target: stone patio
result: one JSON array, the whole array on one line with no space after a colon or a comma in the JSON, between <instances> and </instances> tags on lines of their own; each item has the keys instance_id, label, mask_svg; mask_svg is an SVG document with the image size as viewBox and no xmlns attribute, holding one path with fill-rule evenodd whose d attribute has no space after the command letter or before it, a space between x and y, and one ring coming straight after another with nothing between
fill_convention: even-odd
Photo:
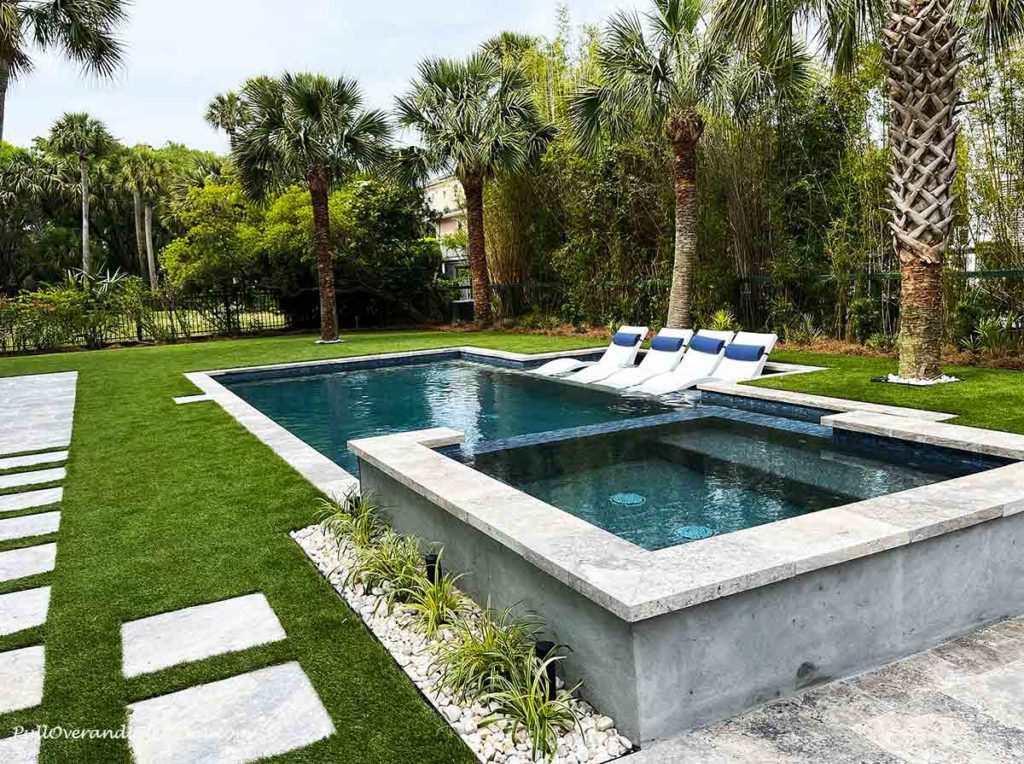
<instances>
[{"instance_id":1,"label":"stone patio","mask_svg":"<svg viewBox=\"0 0 1024 764\"><path fill-rule=\"evenodd\" d=\"M1024 762L1024 618L1017 618L962 636L929 651L854 678L818 687L792 698L774 702L679 738L655 744L629 760L629 764L675 764L690 761L712 764L731 762L785 763L908 762Z\"/></svg>"}]
</instances>

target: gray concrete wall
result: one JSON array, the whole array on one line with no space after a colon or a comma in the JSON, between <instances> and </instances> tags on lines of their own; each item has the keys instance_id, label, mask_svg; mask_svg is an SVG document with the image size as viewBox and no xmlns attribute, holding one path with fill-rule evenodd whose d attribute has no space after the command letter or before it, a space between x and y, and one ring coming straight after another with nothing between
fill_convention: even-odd
<instances>
[{"instance_id":1,"label":"gray concrete wall","mask_svg":"<svg viewBox=\"0 0 1024 764\"><path fill-rule=\"evenodd\" d=\"M361 460L360 473L363 493L370 493L383 505L386 516L398 531L443 545L442 567L465 575L458 585L480 604L500 608L520 604L543 617L548 627L547 638L573 648L562 669L570 684L583 680L583 694L603 713L612 716L622 733L635 738L640 732L631 625L584 597L505 547Z\"/></svg>"},{"instance_id":2,"label":"gray concrete wall","mask_svg":"<svg viewBox=\"0 0 1024 764\"><path fill-rule=\"evenodd\" d=\"M361 466L363 489L374 493L388 508L389 516L400 531L444 544L446 568L468 573L463 586L478 602L503 606L521 602L547 619L553 638L574 648L568 674L586 680L584 693L628 735L644 744L728 717L752 706L831 680L853 675L920 651L990 621L1024 612L1024 513L1012 515L633 624L626 623L493 540L363 462Z\"/></svg>"},{"instance_id":3,"label":"gray concrete wall","mask_svg":"<svg viewBox=\"0 0 1024 764\"><path fill-rule=\"evenodd\" d=\"M928 648L985 623L1024 612L1024 514L1017 514L710 602L636 624L636 653L642 741L665 737L724 718L761 703L818 684L859 673Z\"/></svg>"}]
</instances>

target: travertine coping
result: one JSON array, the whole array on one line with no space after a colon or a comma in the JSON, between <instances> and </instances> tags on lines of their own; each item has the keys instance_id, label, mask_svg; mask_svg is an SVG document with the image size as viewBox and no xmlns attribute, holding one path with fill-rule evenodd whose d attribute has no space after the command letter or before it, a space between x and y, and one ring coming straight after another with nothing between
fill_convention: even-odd
<instances>
[{"instance_id":1,"label":"travertine coping","mask_svg":"<svg viewBox=\"0 0 1024 764\"><path fill-rule=\"evenodd\" d=\"M216 378L227 374L277 371L296 368L340 367L372 360L422 358L428 361L431 357L464 354L487 357L519 363L544 361L552 358L594 354L596 348L588 348L531 355L466 346L384 354L356 356L283 364L187 373L185 377L203 392L203 396L216 402L235 419L323 493L333 497L341 497L359 489L359 483L357 478L222 385Z\"/></svg>"},{"instance_id":2,"label":"travertine coping","mask_svg":"<svg viewBox=\"0 0 1024 764\"><path fill-rule=\"evenodd\" d=\"M839 412L861 411L900 417L939 422L955 418L955 414L864 402L749 385L735 382L713 382L697 386L697 390L817 409ZM824 367L796 367L780 364L768 365L785 370L771 375L771 379L822 370Z\"/></svg>"},{"instance_id":3,"label":"travertine coping","mask_svg":"<svg viewBox=\"0 0 1024 764\"><path fill-rule=\"evenodd\" d=\"M862 410L822 417L822 424L835 428L929 445L970 451L1008 459L1024 460L1024 435L923 420L910 420Z\"/></svg>"},{"instance_id":4,"label":"travertine coping","mask_svg":"<svg viewBox=\"0 0 1024 764\"><path fill-rule=\"evenodd\" d=\"M964 477L651 552L436 452L433 448L461 443L463 434L445 427L352 441L348 446L359 458L506 547L626 621L635 622L794 577L804 573L888 550L1024 510L1024 462Z\"/></svg>"}]
</instances>

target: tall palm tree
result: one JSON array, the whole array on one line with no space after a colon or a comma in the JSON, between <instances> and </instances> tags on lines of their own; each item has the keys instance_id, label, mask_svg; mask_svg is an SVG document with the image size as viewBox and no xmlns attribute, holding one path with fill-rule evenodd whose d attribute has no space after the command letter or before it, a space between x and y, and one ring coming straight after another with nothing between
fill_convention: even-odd
<instances>
[{"instance_id":1,"label":"tall palm tree","mask_svg":"<svg viewBox=\"0 0 1024 764\"><path fill-rule=\"evenodd\" d=\"M580 88L570 100L569 115L582 148L593 151L601 142L606 131L615 134L641 125L662 135L670 148L675 205L674 257L667 323L671 328L689 328L692 323L692 284L697 244L697 153L708 116L726 111L739 95L748 99L762 95L765 89L785 90L802 86L807 80L806 56L799 50L773 68L761 65L756 61L738 59L733 50L704 34L712 0L652 0L652 8L642 17L634 12L621 12L612 17L602 35L597 53L599 80Z\"/></svg>"},{"instance_id":2,"label":"tall palm tree","mask_svg":"<svg viewBox=\"0 0 1024 764\"><path fill-rule=\"evenodd\" d=\"M229 139L233 139L244 122L245 118L244 102L235 91L228 91L225 93L216 95L208 105L204 117L205 121L216 130L222 130L228 135Z\"/></svg>"},{"instance_id":3,"label":"tall palm tree","mask_svg":"<svg viewBox=\"0 0 1024 764\"><path fill-rule=\"evenodd\" d=\"M153 218L154 206L165 185L167 174L167 162L151 147L139 144L126 151L122 159L118 175L121 184L133 194L137 248L140 266L140 273L147 274L151 288L156 288L158 281L158 274L153 242Z\"/></svg>"},{"instance_id":4,"label":"tall palm tree","mask_svg":"<svg viewBox=\"0 0 1024 764\"><path fill-rule=\"evenodd\" d=\"M823 46L839 71L851 69L857 46L868 39L880 39L888 75L889 141L892 154L890 197L893 203L891 229L902 276L900 311L899 376L910 379L933 379L941 376L942 270L957 198L953 189L959 126L956 114L963 99L957 77L971 48L979 52L1001 50L1024 33L1024 2L1020 0L746 0L735 2L721 1L714 21L715 35L783 51L795 37L803 34L809 21L815 23Z\"/></svg>"},{"instance_id":5,"label":"tall palm tree","mask_svg":"<svg viewBox=\"0 0 1024 764\"><path fill-rule=\"evenodd\" d=\"M0 0L0 140L3 136L5 106L8 87L12 81L31 72L33 67L32 50L55 50L66 58L82 65L85 71L105 77L111 76L123 62L123 48L115 32L126 18L127 1L121 0Z\"/></svg>"},{"instance_id":6,"label":"tall palm tree","mask_svg":"<svg viewBox=\"0 0 1024 764\"><path fill-rule=\"evenodd\" d=\"M57 155L77 160L80 178L81 211L82 221L81 237L82 241L82 269L85 274L91 275L92 267L90 247L89 215L90 211L90 180L89 176L90 164L105 155L113 149L115 141L103 123L84 113L65 113L52 127L46 144L49 151Z\"/></svg>"},{"instance_id":7,"label":"tall palm tree","mask_svg":"<svg viewBox=\"0 0 1024 764\"><path fill-rule=\"evenodd\" d=\"M363 93L354 80L309 73L285 74L278 79L257 78L247 82L241 91L241 107L247 115L232 143L232 155L238 167L244 188L252 198L263 198L271 190L303 181L309 188L313 213L313 240L317 257L321 314L321 342L338 342L333 259L330 232L328 200L330 184L343 181L359 171L380 165L387 159L392 129L386 115L378 110L363 110Z\"/></svg>"},{"instance_id":8,"label":"tall palm tree","mask_svg":"<svg viewBox=\"0 0 1024 764\"><path fill-rule=\"evenodd\" d=\"M469 253L475 321L487 325L491 319L491 291L485 247L483 194L485 183L498 173L523 171L532 159L539 155L553 134L553 128L543 123L534 102L528 81L519 66L502 64L494 55L481 51L464 60L430 59L423 61L408 93L397 99L397 117L402 126L417 130L424 145L404 150L400 155L400 169L407 178L423 178L438 172L453 173L463 187L466 203Z\"/></svg>"}]
</instances>

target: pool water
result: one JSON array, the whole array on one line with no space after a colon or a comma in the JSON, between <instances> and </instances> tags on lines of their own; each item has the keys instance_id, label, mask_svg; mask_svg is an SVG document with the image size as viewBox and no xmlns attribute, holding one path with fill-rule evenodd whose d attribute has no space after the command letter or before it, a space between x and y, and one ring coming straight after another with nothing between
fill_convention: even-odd
<instances>
[{"instance_id":1,"label":"pool water","mask_svg":"<svg viewBox=\"0 0 1024 764\"><path fill-rule=\"evenodd\" d=\"M224 378L225 387L350 472L357 475L358 461L346 448L348 440L442 426L465 432L464 454L471 455L480 442L664 413L674 410L656 402L630 399L606 391L590 390L487 365L464 361L447 361L412 365L323 373L270 379Z\"/></svg>"},{"instance_id":2,"label":"pool water","mask_svg":"<svg viewBox=\"0 0 1024 764\"><path fill-rule=\"evenodd\" d=\"M799 434L711 416L678 424L477 454L473 467L646 549L655 550L945 480L974 470L950 466L940 474L879 461L835 447L830 438Z\"/></svg>"}]
</instances>

